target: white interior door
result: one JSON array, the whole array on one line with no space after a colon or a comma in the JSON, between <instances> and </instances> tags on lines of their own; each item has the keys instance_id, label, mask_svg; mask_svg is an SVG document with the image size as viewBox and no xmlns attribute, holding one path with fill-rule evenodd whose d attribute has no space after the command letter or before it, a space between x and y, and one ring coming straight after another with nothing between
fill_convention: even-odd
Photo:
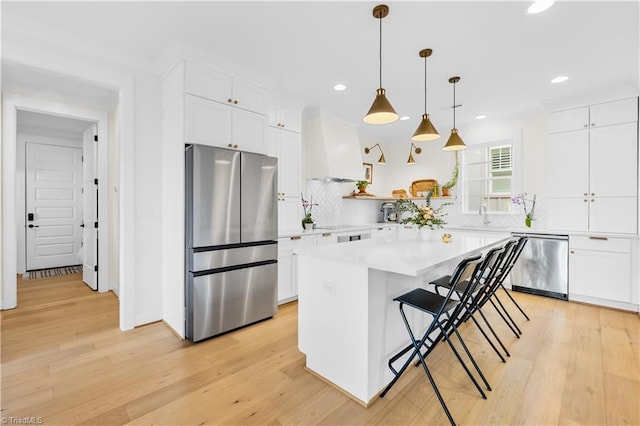
<instances>
[{"instance_id":1,"label":"white interior door","mask_svg":"<svg viewBox=\"0 0 640 426\"><path fill-rule=\"evenodd\" d=\"M80 250L82 242L80 229L82 209L82 151L78 148L66 147L26 142L25 178L25 197L27 218L26 223L26 270L34 270L75 265L80 264L77 254Z\"/></svg>"},{"instance_id":2,"label":"white interior door","mask_svg":"<svg viewBox=\"0 0 640 426\"><path fill-rule=\"evenodd\" d=\"M98 210L97 159L97 144L94 139L97 134L97 130L94 124L83 133L83 159L82 166L83 172L82 197L83 255L83 280L92 290L97 290L98 280L98 218L97 214Z\"/></svg>"}]
</instances>

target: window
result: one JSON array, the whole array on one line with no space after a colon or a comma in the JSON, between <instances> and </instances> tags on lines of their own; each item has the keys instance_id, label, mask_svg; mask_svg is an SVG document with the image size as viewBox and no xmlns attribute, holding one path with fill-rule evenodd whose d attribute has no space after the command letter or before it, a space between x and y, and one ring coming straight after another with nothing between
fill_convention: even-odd
<instances>
[{"instance_id":1,"label":"window","mask_svg":"<svg viewBox=\"0 0 640 426\"><path fill-rule=\"evenodd\" d=\"M471 146L463 153L463 200L465 212L477 213L483 204L490 212L512 212L511 198L514 186L514 145L510 140L476 146Z\"/></svg>"}]
</instances>

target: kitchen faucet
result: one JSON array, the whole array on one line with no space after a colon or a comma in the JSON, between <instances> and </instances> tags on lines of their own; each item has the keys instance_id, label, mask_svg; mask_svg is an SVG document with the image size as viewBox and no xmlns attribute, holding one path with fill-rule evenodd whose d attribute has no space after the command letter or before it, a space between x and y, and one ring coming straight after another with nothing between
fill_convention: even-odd
<instances>
[{"instance_id":1,"label":"kitchen faucet","mask_svg":"<svg viewBox=\"0 0 640 426\"><path fill-rule=\"evenodd\" d=\"M487 226L490 222L488 219L487 212L487 208L485 204L481 204L480 208L479 209L479 214L482 215L483 215L483 226Z\"/></svg>"}]
</instances>

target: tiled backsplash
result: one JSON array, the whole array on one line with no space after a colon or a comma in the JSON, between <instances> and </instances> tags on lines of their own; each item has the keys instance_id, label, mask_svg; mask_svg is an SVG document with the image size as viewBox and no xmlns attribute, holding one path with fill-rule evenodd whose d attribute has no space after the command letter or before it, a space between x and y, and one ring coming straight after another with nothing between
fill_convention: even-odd
<instances>
[{"instance_id":1,"label":"tiled backsplash","mask_svg":"<svg viewBox=\"0 0 640 426\"><path fill-rule=\"evenodd\" d=\"M313 197L313 201L319 205L313 207L313 217L316 224L324 226L370 224L380 221L380 207L383 201L363 199L354 200L342 198L354 184L346 184L335 182L328 182L316 180L308 180L306 187L307 192L306 197ZM479 214L461 213L461 202L455 200L453 205L446 207L448 225L463 226L483 226L483 217ZM489 226L502 228L519 229L527 229L524 224L525 216L520 206L514 206L516 213L522 214L488 214ZM547 201L539 197L536 203L535 214L531 229L545 229L547 225ZM432 203L435 207L444 200L433 199Z\"/></svg>"}]
</instances>

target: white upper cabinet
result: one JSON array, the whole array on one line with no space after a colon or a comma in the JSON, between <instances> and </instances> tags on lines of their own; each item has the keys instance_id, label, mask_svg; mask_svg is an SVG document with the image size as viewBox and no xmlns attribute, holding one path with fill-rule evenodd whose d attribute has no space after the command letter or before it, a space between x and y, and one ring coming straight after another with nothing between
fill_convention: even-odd
<instances>
[{"instance_id":1,"label":"white upper cabinet","mask_svg":"<svg viewBox=\"0 0 640 426\"><path fill-rule=\"evenodd\" d=\"M232 108L219 103L187 94L185 101L185 137L186 143L191 143L237 149L251 152L262 153L266 152L266 121L265 116L248 111Z\"/></svg>"},{"instance_id":2,"label":"white upper cabinet","mask_svg":"<svg viewBox=\"0 0 640 426\"><path fill-rule=\"evenodd\" d=\"M253 82L212 69L195 64L187 62L185 74L185 92L191 94L209 99L218 102L233 106L265 115L267 114L266 90Z\"/></svg>"},{"instance_id":3,"label":"white upper cabinet","mask_svg":"<svg viewBox=\"0 0 640 426\"><path fill-rule=\"evenodd\" d=\"M638 98L633 98L553 113L550 117L550 134L548 138L547 165L549 208L549 224L552 229L599 232L637 233L638 161Z\"/></svg>"},{"instance_id":4,"label":"white upper cabinet","mask_svg":"<svg viewBox=\"0 0 640 426\"><path fill-rule=\"evenodd\" d=\"M617 101L609 102L588 106L555 112L549 116L549 133L556 133L598 127L634 122L638 120L638 98L630 98Z\"/></svg>"},{"instance_id":5,"label":"white upper cabinet","mask_svg":"<svg viewBox=\"0 0 640 426\"><path fill-rule=\"evenodd\" d=\"M549 133L556 133L588 128L589 118L589 107L578 108L556 112L550 115L549 120Z\"/></svg>"},{"instance_id":6,"label":"white upper cabinet","mask_svg":"<svg viewBox=\"0 0 640 426\"><path fill-rule=\"evenodd\" d=\"M270 126L279 128L283 130L287 130L292 132L301 133L301 115L299 111L284 106L276 105L271 105L269 108L269 124Z\"/></svg>"}]
</instances>

